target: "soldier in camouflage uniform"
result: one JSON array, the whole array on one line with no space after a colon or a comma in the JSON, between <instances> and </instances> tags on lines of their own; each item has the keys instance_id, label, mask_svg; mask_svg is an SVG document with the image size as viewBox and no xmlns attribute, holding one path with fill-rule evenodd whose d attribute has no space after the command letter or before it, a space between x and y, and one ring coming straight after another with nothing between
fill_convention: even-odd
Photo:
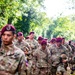
<instances>
[{"instance_id":1,"label":"soldier in camouflage uniform","mask_svg":"<svg viewBox=\"0 0 75 75\"><path fill-rule=\"evenodd\" d=\"M17 37L17 42L16 40L15 45L19 48L24 51L25 54L28 54L26 53L30 51L30 46L23 38L23 33L22 32L18 32Z\"/></svg>"},{"instance_id":2,"label":"soldier in camouflage uniform","mask_svg":"<svg viewBox=\"0 0 75 75\"><path fill-rule=\"evenodd\" d=\"M62 38L58 37L57 39L56 37L56 44L54 45L50 48L51 56L52 68L51 70L52 74L52 75L56 75L57 68L59 63L59 59L61 55L62 54L66 54L67 56L67 48L66 47L62 45Z\"/></svg>"},{"instance_id":3,"label":"soldier in camouflage uniform","mask_svg":"<svg viewBox=\"0 0 75 75\"><path fill-rule=\"evenodd\" d=\"M27 67L26 65L27 71L28 69L29 60L31 57L31 49L29 43L25 42L27 41L23 39L23 33L22 32L18 32L17 35L17 42L16 40L15 45L21 49L23 51L24 51L26 58L25 56L26 62Z\"/></svg>"},{"instance_id":4,"label":"soldier in camouflage uniform","mask_svg":"<svg viewBox=\"0 0 75 75\"><path fill-rule=\"evenodd\" d=\"M67 75L67 72L65 68L65 65L68 64L68 58L66 54L61 54L61 56L59 58L59 63L57 69L57 75L65 75L66 74ZM69 67L68 66L68 68L69 68Z\"/></svg>"},{"instance_id":5,"label":"soldier in camouflage uniform","mask_svg":"<svg viewBox=\"0 0 75 75\"><path fill-rule=\"evenodd\" d=\"M41 36L39 36L37 40L40 48L41 45L41 41L42 43L43 37Z\"/></svg>"},{"instance_id":6,"label":"soldier in camouflage uniform","mask_svg":"<svg viewBox=\"0 0 75 75\"><path fill-rule=\"evenodd\" d=\"M35 33L34 32L30 32L28 37L30 38L26 39L26 42L30 45L31 51L29 56L30 56L29 60L28 64L29 63L28 69L28 73L30 74L27 75L31 75L31 70L34 69L32 65L34 58L33 57L33 53L38 47L38 42L34 39L35 35Z\"/></svg>"},{"instance_id":7,"label":"soldier in camouflage uniform","mask_svg":"<svg viewBox=\"0 0 75 75\"><path fill-rule=\"evenodd\" d=\"M32 51L36 50L38 46L38 42L34 39L35 35L35 33L34 32L30 32L29 35L29 39L26 40L29 44L32 50Z\"/></svg>"},{"instance_id":8,"label":"soldier in camouflage uniform","mask_svg":"<svg viewBox=\"0 0 75 75\"><path fill-rule=\"evenodd\" d=\"M23 51L18 48L14 45L13 44L12 42L14 37L15 30L14 26L13 26L9 24L7 24L7 25L3 27L1 31L2 41L2 45L0 49L0 75L15 75L17 73L19 75L26 75L25 70L25 56Z\"/></svg>"},{"instance_id":9,"label":"soldier in camouflage uniform","mask_svg":"<svg viewBox=\"0 0 75 75\"><path fill-rule=\"evenodd\" d=\"M70 64L72 64L71 69L71 74L74 75L75 75L75 53L74 55L70 61Z\"/></svg>"},{"instance_id":10,"label":"soldier in camouflage uniform","mask_svg":"<svg viewBox=\"0 0 75 75\"><path fill-rule=\"evenodd\" d=\"M71 75L75 75L75 47L74 43L75 45L75 41L69 41L69 45L71 46L72 50L72 56L70 60L69 61L71 71Z\"/></svg>"},{"instance_id":11,"label":"soldier in camouflage uniform","mask_svg":"<svg viewBox=\"0 0 75 75\"><path fill-rule=\"evenodd\" d=\"M41 47L34 52L33 55L34 56L36 61L35 60L36 69L34 73L35 73L35 75L49 75L50 73L50 52L47 47L47 42L44 40L42 40L41 45ZM37 74L36 73L37 71Z\"/></svg>"},{"instance_id":12,"label":"soldier in camouflage uniform","mask_svg":"<svg viewBox=\"0 0 75 75\"><path fill-rule=\"evenodd\" d=\"M65 38L62 38L62 45L63 45L68 49L67 53L68 51L68 57L71 57L72 53L72 49L70 45L69 44L65 42Z\"/></svg>"},{"instance_id":13,"label":"soldier in camouflage uniform","mask_svg":"<svg viewBox=\"0 0 75 75\"><path fill-rule=\"evenodd\" d=\"M74 54L75 50L75 44L74 46L75 42L75 41L71 41L73 40L69 41L69 44L72 49L72 54Z\"/></svg>"},{"instance_id":14,"label":"soldier in camouflage uniform","mask_svg":"<svg viewBox=\"0 0 75 75\"><path fill-rule=\"evenodd\" d=\"M49 49L53 46L54 46L56 42L56 38L52 38L49 42Z\"/></svg>"},{"instance_id":15,"label":"soldier in camouflage uniform","mask_svg":"<svg viewBox=\"0 0 75 75\"><path fill-rule=\"evenodd\" d=\"M50 41L50 45L53 46L51 45L55 45L56 41L56 38L52 38Z\"/></svg>"}]
</instances>

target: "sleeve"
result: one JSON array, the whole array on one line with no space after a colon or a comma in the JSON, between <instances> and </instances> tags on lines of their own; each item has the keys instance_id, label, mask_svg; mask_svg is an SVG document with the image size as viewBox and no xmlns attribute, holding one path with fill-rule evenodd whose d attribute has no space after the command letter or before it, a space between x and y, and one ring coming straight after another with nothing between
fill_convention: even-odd
<instances>
[{"instance_id":1,"label":"sleeve","mask_svg":"<svg viewBox=\"0 0 75 75\"><path fill-rule=\"evenodd\" d=\"M26 66L25 61L26 61L25 59L25 55L23 54L20 59L20 62L18 66L18 75L26 75Z\"/></svg>"}]
</instances>

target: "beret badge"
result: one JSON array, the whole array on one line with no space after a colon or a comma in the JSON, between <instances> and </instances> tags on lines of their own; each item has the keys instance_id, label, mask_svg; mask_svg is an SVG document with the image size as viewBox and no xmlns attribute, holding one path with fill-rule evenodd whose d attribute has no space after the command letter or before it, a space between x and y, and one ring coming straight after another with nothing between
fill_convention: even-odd
<instances>
[{"instance_id":1,"label":"beret badge","mask_svg":"<svg viewBox=\"0 0 75 75\"><path fill-rule=\"evenodd\" d=\"M6 28L6 30L11 30L11 26L9 24Z\"/></svg>"}]
</instances>

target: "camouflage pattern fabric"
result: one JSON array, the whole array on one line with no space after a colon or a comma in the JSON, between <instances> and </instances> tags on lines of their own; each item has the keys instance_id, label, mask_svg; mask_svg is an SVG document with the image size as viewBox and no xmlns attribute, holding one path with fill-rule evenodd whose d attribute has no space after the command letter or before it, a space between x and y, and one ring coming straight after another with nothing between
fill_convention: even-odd
<instances>
[{"instance_id":1,"label":"camouflage pattern fabric","mask_svg":"<svg viewBox=\"0 0 75 75\"><path fill-rule=\"evenodd\" d=\"M25 70L25 57L24 52L21 51L23 50L21 50L12 44L13 45L6 46L2 45L2 47L0 49L0 75L15 75L17 73L20 75L26 75Z\"/></svg>"},{"instance_id":2,"label":"camouflage pattern fabric","mask_svg":"<svg viewBox=\"0 0 75 75\"><path fill-rule=\"evenodd\" d=\"M28 52L30 49L30 48L29 44L25 41L23 40L20 42L17 40L15 43L16 46L22 50L25 51L27 50Z\"/></svg>"},{"instance_id":3,"label":"camouflage pattern fabric","mask_svg":"<svg viewBox=\"0 0 75 75\"><path fill-rule=\"evenodd\" d=\"M34 39L33 40L27 39L26 42L29 43L30 46L32 50L38 49L37 48L38 46L38 42Z\"/></svg>"},{"instance_id":4,"label":"camouflage pattern fabric","mask_svg":"<svg viewBox=\"0 0 75 75\"><path fill-rule=\"evenodd\" d=\"M36 50L33 54L33 56L34 56L36 60L35 64L37 68L36 71L39 69L39 73L38 71L39 74L37 75L48 75L50 72L50 65L49 61L50 57L50 52L47 48L44 50L41 49L41 46L40 48Z\"/></svg>"}]
</instances>

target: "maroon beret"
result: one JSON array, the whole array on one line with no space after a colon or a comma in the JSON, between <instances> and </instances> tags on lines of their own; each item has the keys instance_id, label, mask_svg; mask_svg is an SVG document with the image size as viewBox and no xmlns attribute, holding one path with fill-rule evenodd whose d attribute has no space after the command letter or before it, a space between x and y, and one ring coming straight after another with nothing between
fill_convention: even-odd
<instances>
[{"instance_id":1,"label":"maroon beret","mask_svg":"<svg viewBox=\"0 0 75 75\"><path fill-rule=\"evenodd\" d=\"M57 37L59 38L56 38L56 42L62 42L62 38L61 37Z\"/></svg>"},{"instance_id":2,"label":"maroon beret","mask_svg":"<svg viewBox=\"0 0 75 75\"><path fill-rule=\"evenodd\" d=\"M49 38L44 38L45 41L49 40L47 39Z\"/></svg>"},{"instance_id":3,"label":"maroon beret","mask_svg":"<svg viewBox=\"0 0 75 75\"><path fill-rule=\"evenodd\" d=\"M1 31L1 35L4 35L2 34L6 31L13 31L15 34L16 30L15 27L13 25L9 24L8 24L4 26Z\"/></svg>"},{"instance_id":4,"label":"maroon beret","mask_svg":"<svg viewBox=\"0 0 75 75\"><path fill-rule=\"evenodd\" d=\"M66 39L64 37L61 39Z\"/></svg>"},{"instance_id":5,"label":"maroon beret","mask_svg":"<svg viewBox=\"0 0 75 75\"><path fill-rule=\"evenodd\" d=\"M29 39L29 36L24 37L27 39Z\"/></svg>"},{"instance_id":6,"label":"maroon beret","mask_svg":"<svg viewBox=\"0 0 75 75\"><path fill-rule=\"evenodd\" d=\"M54 38L49 41L53 43L54 42L56 42L56 38Z\"/></svg>"},{"instance_id":7,"label":"maroon beret","mask_svg":"<svg viewBox=\"0 0 75 75\"><path fill-rule=\"evenodd\" d=\"M18 36L23 36L23 33L22 32L18 32L17 35Z\"/></svg>"},{"instance_id":8,"label":"maroon beret","mask_svg":"<svg viewBox=\"0 0 75 75\"><path fill-rule=\"evenodd\" d=\"M29 33L29 35L34 34L33 30L32 32Z\"/></svg>"},{"instance_id":9,"label":"maroon beret","mask_svg":"<svg viewBox=\"0 0 75 75\"><path fill-rule=\"evenodd\" d=\"M42 40L41 45L47 45L47 41L46 40Z\"/></svg>"},{"instance_id":10,"label":"maroon beret","mask_svg":"<svg viewBox=\"0 0 75 75\"><path fill-rule=\"evenodd\" d=\"M40 36L39 35L38 40L43 40L43 38L44 37Z\"/></svg>"}]
</instances>

